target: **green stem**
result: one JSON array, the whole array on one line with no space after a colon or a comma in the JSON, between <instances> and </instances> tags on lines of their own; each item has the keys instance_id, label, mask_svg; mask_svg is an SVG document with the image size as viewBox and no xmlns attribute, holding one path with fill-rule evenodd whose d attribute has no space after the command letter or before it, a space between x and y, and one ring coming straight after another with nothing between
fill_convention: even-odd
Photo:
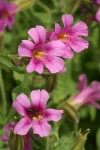
<instances>
[{"instance_id":1,"label":"green stem","mask_svg":"<svg viewBox=\"0 0 100 150\"><path fill-rule=\"evenodd\" d=\"M45 150L50 150L49 137L50 136L46 137L46 145Z\"/></svg>"},{"instance_id":2,"label":"green stem","mask_svg":"<svg viewBox=\"0 0 100 150\"><path fill-rule=\"evenodd\" d=\"M51 10L48 8L50 7L48 7L40 1L38 0L35 2L48 13L51 13Z\"/></svg>"},{"instance_id":3,"label":"green stem","mask_svg":"<svg viewBox=\"0 0 100 150\"><path fill-rule=\"evenodd\" d=\"M4 84L3 79L1 67L0 68L0 86L2 99L3 107L4 117L6 115L7 109L7 104L6 97Z\"/></svg>"}]
</instances>

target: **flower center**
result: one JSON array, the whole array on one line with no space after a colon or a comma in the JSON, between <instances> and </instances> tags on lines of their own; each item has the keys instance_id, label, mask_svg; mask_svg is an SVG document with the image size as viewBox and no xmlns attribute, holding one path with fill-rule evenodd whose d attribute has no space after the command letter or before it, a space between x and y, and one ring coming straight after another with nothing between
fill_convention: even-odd
<instances>
[{"instance_id":1,"label":"flower center","mask_svg":"<svg viewBox=\"0 0 100 150\"><path fill-rule=\"evenodd\" d=\"M2 15L2 18L5 18L9 16L10 15L6 12L5 11Z\"/></svg>"},{"instance_id":2,"label":"flower center","mask_svg":"<svg viewBox=\"0 0 100 150\"><path fill-rule=\"evenodd\" d=\"M36 120L37 121L42 119L43 118L41 114L41 112L35 110L29 109L27 110L29 114L28 114L31 120Z\"/></svg>"},{"instance_id":3,"label":"flower center","mask_svg":"<svg viewBox=\"0 0 100 150\"><path fill-rule=\"evenodd\" d=\"M36 121L40 121L43 117L40 115L36 117L33 117L33 120Z\"/></svg>"},{"instance_id":4,"label":"flower center","mask_svg":"<svg viewBox=\"0 0 100 150\"><path fill-rule=\"evenodd\" d=\"M68 35L66 34L58 34L57 39L58 40L64 40L68 38Z\"/></svg>"},{"instance_id":5,"label":"flower center","mask_svg":"<svg viewBox=\"0 0 100 150\"><path fill-rule=\"evenodd\" d=\"M41 52L33 51L32 55L33 55L35 59L38 59L44 56L44 52Z\"/></svg>"}]
</instances>

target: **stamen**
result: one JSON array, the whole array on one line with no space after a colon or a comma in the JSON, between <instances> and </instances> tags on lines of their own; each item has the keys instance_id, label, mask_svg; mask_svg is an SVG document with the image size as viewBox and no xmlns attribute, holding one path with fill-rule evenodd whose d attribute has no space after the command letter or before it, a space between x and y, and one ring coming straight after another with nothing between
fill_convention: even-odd
<instances>
[{"instance_id":1,"label":"stamen","mask_svg":"<svg viewBox=\"0 0 100 150\"><path fill-rule=\"evenodd\" d=\"M68 38L68 35L66 34L58 34L57 39L58 40L64 40Z\"/></svg>"},{"instance_id":2,"label":"stamen","mask_svg":"<svg viewBox=\"0 0 100 150\"><path fill-rule=\"evenodd\" d=\"M44 52L41 52L33 51L33 53L32 53L35 59L39 59L39 58L44 56Z\"/></svg>"},{"instance_id":3,"label":"stamen","mask_svg":"<svg viewBox=\"0 0 100 150\"><path fill-rule=\"evenodd\" d=\"M5 18L9 16L10 15L6 12L5 11L2 15L2 18Z\"/></svg>"}]
</instances>

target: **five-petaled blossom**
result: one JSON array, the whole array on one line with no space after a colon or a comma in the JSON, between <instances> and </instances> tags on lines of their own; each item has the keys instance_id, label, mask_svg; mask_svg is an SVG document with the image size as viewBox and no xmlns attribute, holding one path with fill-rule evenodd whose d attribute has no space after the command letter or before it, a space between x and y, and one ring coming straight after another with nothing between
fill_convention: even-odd
<instances>
[{"instance_id":1,"label":"five-petaled blossom","mask_svg":"<svg viewBox=\"0 0 100 150\"><path fill-rule=\"evenodd\" d=\"M79 90L78 94L73 98L73 105L76 104L78 104L80 106L87 105L91 105L97 108L98 109L100 109L100 105L96 102L100 100L100 82L94 81L88 86L87 83L87 78L85 74L83 74L79 76L79 84L78 82L77 87Z\"/></svg>"},{"instance_id":2,"label":"five-petaled blossom","mask_svg":"<svg viewBox=\"0 0 100 150\"><path fill-rule=\"evenodd\" d=\"M7 2L6 0L0 0L0 31L4 31L7 25L9 28L10 29L11 29L13 24L14 24L14 16L16 12L16 7L15 3L11 2Z\"/></svg>"},{"instance_id":3,"label":"five-petaled blossom","mask_svg":"<svg viewBox=\"0 0 100 150\"><path fill-rule=\"evenodd\" d=\"M59 57L63 55L65 49L65 45L60 41L53 41L46 43L47 32L45 28L42 26L36 26L36 28L31 28L28 32L29 36L33 39L31 41L29 40L23 40L18 49L18 54L22 57L29 57L30 59L30 60L29 64L28 64L26 69L28 73L30 73L34 71L39 72L37 73L42 74L44 70L44 66L52 73L56 73L62 70L64 66L64 60Z\"/></svg>"},{"instance_id":4,"label":"five-petaled blossom","mask_svg":"<svg viewBox=\"0 0 100 150\"><path fill-rule=\"evenodd\" d=\"M2 137L2 141L4 142L8 142L9 138L9 135L11 131L12 128L12 131L17 123L15 122L11 122L9 123L8 123L4 125L4 129L6 132L6 134L3 134ZM23 150L32 150L32 148L30 142L31 139L29 133L27 135L23 136L24 143L24 147ZM10 150L9 146L8 149L9 150Z\"/></svg>"},{"instance_id":5,"label":"five-petaled blossom","mask_svg":"<svg viewBox=\"0 0 100 150\"><path fill-rule=\"evenodd\" d=\"M52 34L50 38L52 39L50 40L59 40L63 42L66 46L66 52L65 57L69 50L69 56L67 56L71 58L73 57L73 53L70 48L71 48L76 52L80 52L85 49L88 48L88 41L87 41L80 37L83 36L88 36L88 29L87 25L83 22L81 21L76 24L75 25L71 27L71 25L73 22L73 16L69 14L64 15L62 17L62 21L64 25L64 26L62 29L61 26L57 23L55 23L55 30Z\"/></svg>"},{"instance_id":6,"label":"five-petaled blossom","mask_svg":"<svg viewBox=\"0 0 100 150\"><path fill-rule=\"evenodd\" d=\"M49 96L47 92L44 90L33 90L31 93L31 103L28 98L24 93L23 95L23 93L19 95L13 103L13 108L21 115L25 117L21 119L15 127L14 129L14 133L17 134L22 135L26 135L28 132L31 127L32 129L34 134L38 134L42 137L48 136L50 133L51 127L48 123L47 121L55 121L55 122L60 120L62 116L63 110L48 109L46 109L46 104L48 100Z\"/></svg>"}]
</instances>

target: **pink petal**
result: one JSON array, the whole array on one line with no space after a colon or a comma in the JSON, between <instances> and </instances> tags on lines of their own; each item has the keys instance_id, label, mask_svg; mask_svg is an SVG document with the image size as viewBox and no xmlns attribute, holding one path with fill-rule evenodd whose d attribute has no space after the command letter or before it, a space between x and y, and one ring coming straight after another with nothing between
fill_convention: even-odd
<instances>
[{"instance_id":1,"label":"pink petal","mask_svg":"<svg viewBox=\"0 0 100 150\"><path fill-rule=\"evenodd\" d=\"M74 55L74 54L70 47L66 45L64 49L64 54L61 56L64 58L72 59Z\"/></svg>"},{"instance_id":2,"label":"pink petal","mask_svg":"<svg viewBox=\"0 0 100 150\"><path fill-rule=\"evenodd\" d=\"M88 28L86 24L83 22L81 21L79 22L72 27L71 30L74 36L88 36Z\"/></svg>"},{"instance_id":3,"label":"pink petal","mask_svg":"<svg viewBox=\"0 0 100 150\"><path fill-rule=\"evenodd\" d=\"M20 120L17 124L14 129L14 133L17 134L22 135L26 135L31 127L32 127L31 121L27 118L24 118Z\"/></svg>"},{"instance_id":4,"label":"pink petal","mask_svg":"<svg viewBox=\"0 0 100 150\"><path fill-rule=\"evenodd\" d=\"M34 59L31 59L30 63L28 64L26 69L28 73L30 73L34 71L35 71L35 63Z\"/></svg>"},{"instance_id":5,"label":"pink petal","mask_svg":"<svg viewBox=\"0 0 100 150\"><path fill-rule=\"evenodd\" d=\"M37 31L39 36L40 41L43 43L45 43L46 39L46 29L42 26L36 26Z\"/></svg>"},{"instance_id":6,"label":"pink petal","mask_svg":"<svg viewBox=\"0 0 100 150\"><path fill-rule=\"evenodd\" d=\"M64 53L66 45L62 42L59 40L55 40L57 41L52 41L47 43L46 45L45 43L45 48L47 52L49 55L62 56L64 55Z\"/></svg>"},{"instance_id":7,"label":"pink petal","mask_svg":"<svg viewBox=\"0 0 100 150\"><path fill-rule=\"evenodd\" d=\"M23 45L23 43L21 43L18 48L18 52L19 56L30 57L32 57L32 52Z\"/></svg>"},{"instance_id":8,"label":"pink petal","mask_svg":"<svg viewBox=\"0 0 100 150\"><path fill-rule=\"evenodd\" d=\"M41 42L44 43L46 39L46 31L44 27L42 26L36 26L36 28L31 28L28 32L28 33L37 45L39 43Z\"/></svg>"},{"instance_id":9,"label":"pink petal","mask_svg":"<svg viewBox=\"0 0 100 150\"><path fill-rule=\"evenodd\" d=\"M17 99L17 103L18 101L20 105L24 108L30 108L31 106L30 101L27 96L23 93L21 93L18 97L17 95L16 101Z\"/></svg>"},{"instance_id":10,"label":"pink petal","mask_svg":"<svg viewBox=\"0 0 100 150\"><path fill-rule=\"evenodd\" d=\"M97 4L100 5L100 0L97 0Z\"/></svg>"},{"instance_id":11,"label":"pink petal","mask_svg":"<svg viewBox=\"0 0 100 150\"><path fill-rule=\"evenodd\" d=\"M0 20L0 31L4 31L6 27L6 24L4 20Z\"/></svg>"},{"instance_id":12,"label":"pink petal","mask_svg":"<svg viewBox=\"0 0 100 150\"><path fill-rule=\"evenodd\" d=\"M1 137L2 141L4 142L8 142L9 138L9 136L5 134L4 133Z\"/></svg>"},{"instance_id":13,"label":"pink petal","mask_svg":"<svg viewBox=\"0 0 100 150\"><path fill-rule=\"evenodd\" d=\"M79 77L79 84L78 82L77 87L80 91L86 88L87 86L87 79L86 74L81 74Z\"/></svg>"},{"instance_id":14,"label":"pink petal","mask_svg":"<svg viewBox=\"0 0 100 150\"><path fill-rule=\"evenodd\" d=\"M29 29L28 33L31 38L32 38L37 45L39 42L39 36L37 31L36 28L32 28L30 29Z\"/></svg>"},{"instance_id":15,"label":"pink petal","mask_svg":"<svg viewBox=\"0 0 100 150\"><path fill-rule=\"evenodd\" d=\"M34 50L35 45L34 44L32 41L26 40L22 40L22 43L23 47L24 47L29 50Z\"/></svg>"},{"instance_id":16,"label":"pink petal","mask_svg":"<svg viewBox=\"0 0 100 150\"><path fill-rule=\"evenodd\" d=\"M35 64L35 71L39 73L40 74L42 74L44 70L43 67L43 65L41 61L37 61Z\"/></svg>"},{"instance_id":17,"label":"pink petal","mask_svg":"<svg viewBox=\"0 0 100 150\"><path fill-rule=\"evenodd\" d=\"M69 14L64 15L62 16L62 20L64 25L64 27L66 27L70 26L73 22L73 16Z\"/></svg>"},{"instance_id":18,"label":"pink petal","mask_svg":"<svg viewBox=\"0 0 100 150\"><path fill-rule=\"evenodd\" d=\"M87 98L91 95L93 91L92 88L88 87L87 88L78 93L74 98L75 101L80 103L85 104L87 102Z\"/></svg>"},{"instance_id":19,"label":"pink petal","mask_svg":"<svg viewBox=\"0 0 100 150\"><path fill-rule=\"evenodd\" d=\"M58 33L61 31L61 26L57 23L55 23L55 32Z\"/></svg>"},{"instance_id":20,"label":"pink petal","mask_svg":"<svg viewBox=\"0 0 100 150\"><path fill-rule=\"evenodd\" d=\"M92 83L90 85L93 90L97 92L98 91L100 91L100 82L96 81L92 81Z\"/></svg>"},{"instance_id":21,"label":"pink petal","mask_svg":"<svg viewBox=\"0 0 100 150\"><path fill-rule=\"evenodd\" d=\"M76 52L80 52L85 49L87 49L89 44L88 41L85 40L79 37L73 37L69 43L68 43L71 48Z\"/></svg>"},{"instance_id":22,"label":"pink petal","mask_svg":"<svg viewBox=\"0 0 100 150\"><path fill-rule=\"evenodd\" d=\"M20 104L20 103L15 100L12 105L15 110L20 114L24 116L26 116L26 114L25 110Z\"/></svg>"},{"instance_id":23,"label":"pink petal","mask_svg":"<svg viewBox=\"0 0 100 150\"><path fill-rule=\"evenodd\" d=\"M12 122L5 124L4 128L6 132L10 133L11 128L15 128L14 127L16 124L16 122Z\"/></svg>"},{"instance_id":24,"label":"pink petal","mask_svg":"<svg viewBox=\"0 0 100 150\"><path fill-rule=\"evenodd\" d=\"M66 66L62 67L64 68L58 73L62 74L66 72L67 70Z\"/></svg>"},{"instance_id":25,"label":"pink petal","mask_svg":"<svg viewBox=\"0 0 100 150\"><path fill-rule=\"evenodd\" d=\"M49 125L45 119L40 119L42 120L33 120L32 126L33 130L34 135L35 134L39 134L41 137L45 137L49 135L51 130L51 126Z\"/></svg>"},{"instance_id":26,"label":"pink petal","mask_svg":"<svg viewBox=\"0 0 100 150\"><path fill-rule=\"evenodd\" d=\"M99 8L96 14L96 16L95 16L97 21L100 22L100 8Z\"/></svg>"},{"instance_id":27,"label":"pink petal","mask_svg":"<svg viewBox=\"0 0 100 150\"><path fill-rule=\"evenodd\" d=\"M45 118L46 116L47 121L55 121L55 122L60 120L62 116L63 110L59 110L51 109L46 109L44 112Z\"/></svg>"},{"instance_id":28,"label":"pink petal","mask_svg":"<svg viewBox=\"0 0 100 150\"><path fill-rule=\"evenodd\" d=\"M56 40L57 40L57 34L54 32L53 32L50 37L50 39L51 41Z\"/></svg>"},{"instance_id":29,"label":"pink petal","mask_svg":"<svg viewBox=\"0 0 100 150\"><path fill-rule=\"evenodd\" d=\"M33 90L31 93L32 104L34 109L43 109L41 110L45 109L47 101L48 101L49 97L48 93L46 92L48 91L42 90Z\"/></svg>"},{"instance_id":30,"label":"pink petal","mask_svg":"<svg viewBox=\"0 0 100 150\"><path fill-rule=\"evenodd\" d=\"M14 25L15 17L13 16L9 16L6 21L6 23L11 31L12 28L13 23Z\"/></svg>"},{"instance_id":31,"label":"pink petal","mask_svg":"<svg viewBox=\"0 0 100 150\"><path fill-rule=\"evenodd\" d=\"M62 70L64 66L64 60L60 58L56 57L53 56L53 57L50 58L50 57L45 60L45 65L48 69L48 71L49 69L51 73L56 73Z\"/></svg>"}]
</instances>

